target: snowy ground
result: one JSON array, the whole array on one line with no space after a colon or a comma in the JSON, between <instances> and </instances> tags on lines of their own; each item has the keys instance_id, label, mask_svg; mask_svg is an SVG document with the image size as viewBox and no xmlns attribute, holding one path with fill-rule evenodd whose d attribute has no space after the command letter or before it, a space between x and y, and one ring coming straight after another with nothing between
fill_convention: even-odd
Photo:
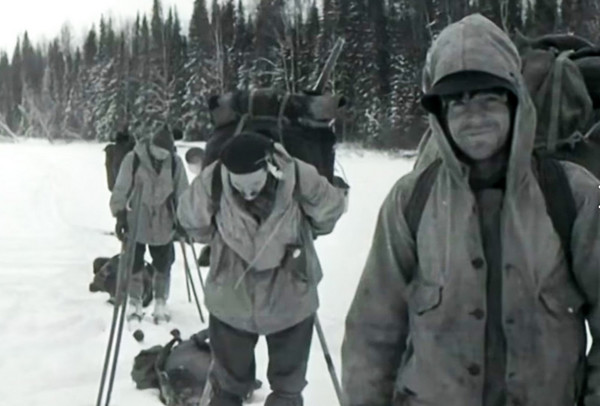
<instances>
[{"instance_id":1,"label":"snowy ground","mask_svg":"<svg viewBox=\"0 0 600 406\"><path fill-rule=\"evenodd\" d=\"M108 209L109 194L105 179L103 145L82 143L57 145L37 141L15 144L0 144L0 293L0 342L4 350L0 360L0 404L10 406L95 406L113 308L106 302L107 294L87 291L92 277L92 260L98 256L111 256L118 252L119 244L116 238L102 234L115 226ZM379 206L394 182L412 167L412 161L376 153L342 149L338 156L352 187L349 212L342 218L333 234L317 241L325 277L320 287L321 307L319 314L338 373L340 369L340 351L345 317L368 251ZM140 350L169 340L169 326L157 327L146 323L146 339L143 345L135 342L129 332L124 335L111 406L161 405L155 390L137 391L130 376L133 358ZM170 306L174 324L186 338L203 327L192 304L187 302L181 252L177 247L177 259L173 268ZM315 333L307 377L309 384L304 393L306 406L336 405L336 399L319 342ZM262 338L257 346L258 376L266 385L259 391L253 404L260 405L268 393L266 378L266 346Z\"/></svg>"}]
</instances>

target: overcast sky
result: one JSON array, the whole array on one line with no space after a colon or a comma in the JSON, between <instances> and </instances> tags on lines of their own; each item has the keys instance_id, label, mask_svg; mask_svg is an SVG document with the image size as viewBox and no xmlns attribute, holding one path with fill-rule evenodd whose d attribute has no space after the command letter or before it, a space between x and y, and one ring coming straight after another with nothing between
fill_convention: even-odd
<instances>
[{"instance_id":1,"label":"overcast sky","mask_svg":"<svg viewBox=\"0 0 600 406\"><path fill-rule=\"evenodd\" d=\"M16 42L17 36L21 36L23 32L27 31L31 40L36 43L40 40L50 40L59 35L62 26L68 22L71 28L75 40L80 40L94 22L97 28L101 15L111 16L116 23L135 17L137 12L151 14L152 0L0 0L0 50L6 50L11 56ZM193 7L194 0L162 0L163 10L167 11L170 6L176 6L186 34ZM209 6L213 1L206 1Z\"/></svg>"}]
</instances>

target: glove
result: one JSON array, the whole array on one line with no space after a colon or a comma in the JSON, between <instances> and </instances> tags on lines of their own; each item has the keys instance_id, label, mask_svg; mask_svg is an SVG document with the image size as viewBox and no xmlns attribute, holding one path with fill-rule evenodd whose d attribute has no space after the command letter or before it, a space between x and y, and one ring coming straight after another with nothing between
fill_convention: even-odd
<instances>
[{"instance_id":1,"label":"glove","mask_svg":"<svg viewBox=\"0 0 600 406\"><path fill-rule=\"evenodd\" d=\"M346 183L344 179L339 176L334 176L331 183L332 183L333 186L337 188L343 189L347 192L349 190L350 186Z\"/></svg>"},{"instance_id":2,"label":"glove","mask_svg":"<svg viewBox=\"0 0 600 406\"><path fill-rule=\"evenodd\" d=\"M344 212L345 214L348 210L349 202L349 192L350 186L346 183L344 179L338 176L334 176L331 183L335 187L342 190L344 194Z\"/></svg>"},{"instance_id":3,"label":"glove","mask_svg":"<svg viewBox=\"0 0 600 406\"><path fill-rule=\"evenodd\" d=\"M116 220L115 233L117 237L120 241L124 241L124 239L128 231L127 218L127 214L125 210L121 210L123 211L118 212L116 216Z\"/></svg>"}]
</instances>

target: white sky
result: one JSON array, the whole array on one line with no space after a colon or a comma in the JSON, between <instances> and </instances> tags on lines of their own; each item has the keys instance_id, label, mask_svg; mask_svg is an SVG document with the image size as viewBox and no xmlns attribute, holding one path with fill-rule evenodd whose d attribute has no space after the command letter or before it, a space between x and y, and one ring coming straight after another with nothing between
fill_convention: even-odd
<instances>
[{"instance_id":1,"label":"white sky","mask_svg":"<svg viewBox=\"0 0 600 406\"><path fill-rule=\"evenodd\" d=\"M80 41L84 32L88 31L93 23L98 27L101 15L112 16L114 22L116 23L135 18L136 12L145 13L150 17L153 0L0 0L0 50L5 50L11 56L18 36L22 36L23 31L27 31L32 42L36 43L41 40L51 40L60 34L61 28L65 23L69 23L75 41ZM193 7L194 0L162 0L164 14L170 7L175 5L186 34ZM209 8L212 0L206 2Z\"/></svg>"}]
</instances>

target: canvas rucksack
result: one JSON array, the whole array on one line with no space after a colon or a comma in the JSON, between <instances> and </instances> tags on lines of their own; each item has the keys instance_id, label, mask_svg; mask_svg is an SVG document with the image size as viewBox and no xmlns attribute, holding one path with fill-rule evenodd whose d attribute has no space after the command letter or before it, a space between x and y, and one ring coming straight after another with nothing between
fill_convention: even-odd
<instances>
[{"instance_id":1,"label":"canvas rucksack","mask_svg":"<svg viewBox=\"0 0 600 406\"><path fill-rule=\"evenodd\" d=\"M208 330L203 330L193 335L187 340L182 340L179 330L175 329L170 333L173 337L165 346L157 345L142 351L135 357L131 375L138 389L159 388L159 398L166 406L185 406L199 404L208 376L208 372L211 361L211 349L208 341ZM262 386L262 381L256 380L254 385L245 398L249 399L255 390Z\"/></svg>"},{"instance_id":2,"label":"canvas rucksack","mask_svg":"<svg viewBox=\"0 0 600 406\"><path fill-rule=\"evenodd\" d=\"M537 111L537 124L534 148L537 154L577 163L592 172L596 177L600 176L600 50L587 40L573 35L563 34L554 34L532 39L519 35L516 41L522 57L522 74Z\"/></svg>"},{"instance_id":3,"label":"canvas rucksack","mask_svg":"<svg viewBox=\"0 0 600 406\"><path fill-rule=\"evenodd\" d=\"M345 99L338 95L324 95L308 93L289 93L271 89L257 89L250 91L238 91L211 97L209 101L209 108L215 129L206 145L206 155L202 166L206 167L219 158L222 148L229 139L243 131L250 131L260 133L282 144L291 156L302 160L314 166L321 175L332 181L334 172L336 136L333 131L331 124L345 104Z\"/></svg>"}]
</instances>

